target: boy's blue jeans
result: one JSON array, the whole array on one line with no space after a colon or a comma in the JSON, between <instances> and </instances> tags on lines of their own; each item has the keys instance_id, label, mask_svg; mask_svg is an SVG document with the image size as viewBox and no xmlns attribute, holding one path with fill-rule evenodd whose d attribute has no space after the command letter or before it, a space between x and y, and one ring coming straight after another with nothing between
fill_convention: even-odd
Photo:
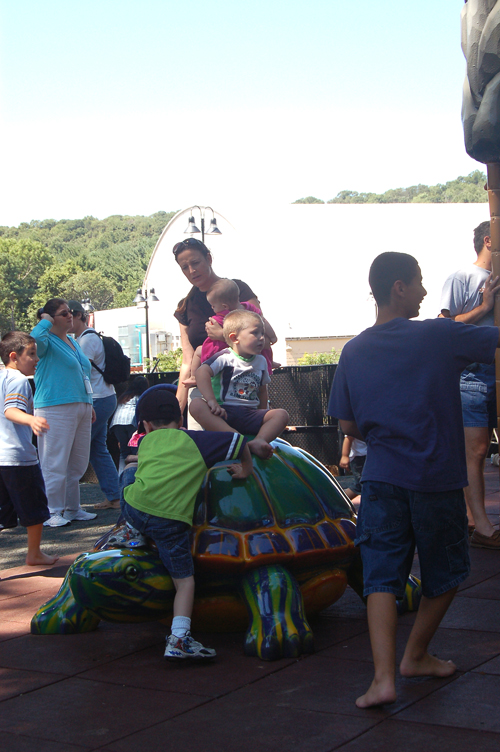
<instances>
[{"instance_id":1,"label":"boy's blue jeans","mask_svg":"<svg viewBox=\"0 0 500 752\"><path fill-rule=\"evenodd\" d=\"M416 547L418 551L421 574L423 595L429 598L437 597L459 585L470 573L470 565L466 508L462 489L432 493L418 492L383 482L363 481L362 486L362 496L357 524L355 545L360 545L363 567L364 596L379 592L393 593L398 599L404 595L407 578L410 573Z\"/></svg>"},{"instance_id":2,"label":"boy's blue jeans","mask_svg":"<svg viewBox=\"0 0 500 752\"><path fill-rule=\"evenodd\" d=\"M135 465L125 469L121 477L121 509L126 521L143 535L149 537L156 543L161 560L171 577L178 579L182 579L192 576L194 571L189 532L191 527L184 522L156 516L137 509L128 504L124 497L124 488L134 482L137 466Z\"/></svg>"}]
</instances>

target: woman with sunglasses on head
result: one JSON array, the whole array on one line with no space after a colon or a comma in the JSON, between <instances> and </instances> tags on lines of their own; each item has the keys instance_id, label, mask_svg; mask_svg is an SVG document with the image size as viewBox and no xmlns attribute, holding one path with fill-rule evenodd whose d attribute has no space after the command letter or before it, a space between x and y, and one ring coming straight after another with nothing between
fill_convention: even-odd
<instances>
[{"instance_id":1,"label":"woman with sunglasses on head","mask_svg":"<svg viewBox=\"0 0 500 752\"><path fill-rule=\"evenodd\" d=\"M188 238L174 245L173 254L181 270L192 286L187 296L181 300L174 314L180 325L182 359L177 396L183 411L187 403L189 389L182 383L191 376L191 365L194 352L198 346L202 345L208 334L213 339L223 340L222 327L211 320L214 312L206 297L206 293L220 277L213 270L211 253L205 244L195 238ZM248 302L260 308L260 304L255 294L245 282L234 279L240 291L240 300ZM193 418L189 416L189 428L197 428L197 425L193 426ZM202 396L199 392L192 390L191 395Z\"/></svg>"},{"instance_id":2,"label":"woman with sunglasses on head","mask_svg":"<svg viewBox=\"0 0 500 752\"><path fill-rule=\"evenodd\" d=\"M91 424L95 417L90 379L91 364L77 343L67 336L73 325L73 318L66 299L58 298L50 299L38 312L39 323L35 326L31 333L37 344L37 353L40 359L36 370L34 403L35 415L46 418L52 429L38 438L38 449L51 517L43 524L52 527L65 526L73 520L88 520L96 518L96 514L85 512L80 505L79 481L88 466L91 434Z\"/></svg>"}]
</instances>

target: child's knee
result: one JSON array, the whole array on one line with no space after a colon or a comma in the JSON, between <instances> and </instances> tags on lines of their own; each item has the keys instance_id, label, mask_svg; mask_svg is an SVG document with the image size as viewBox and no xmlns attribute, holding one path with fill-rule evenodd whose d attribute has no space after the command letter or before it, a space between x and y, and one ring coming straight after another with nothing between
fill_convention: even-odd
<instances>
[{"instance_id":1,"label":"child's knee","mask_svg":"<svg viewBox=\"0 0 500 752\"><path fill-rule=\"evenodd\" d=\"M203 406L206 404L202 398L196 396L191 402L189 406L189 412L192 417L197 418L203 411Z\"/></svg>"}]
</instances>

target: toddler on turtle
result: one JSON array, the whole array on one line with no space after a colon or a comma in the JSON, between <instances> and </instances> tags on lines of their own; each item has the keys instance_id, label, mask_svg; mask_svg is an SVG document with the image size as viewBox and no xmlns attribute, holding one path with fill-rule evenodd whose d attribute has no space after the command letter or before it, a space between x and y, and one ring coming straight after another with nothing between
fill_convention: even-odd
<instances>
[{"instance_id":1,"label":"toddler on turtle","mask_svg":"<svg viewBox=\"0 0 500 752\"><path fill-rule=\"evenodd\" d=\"M234 310L225 317L223 327L224 338L229 347L213 356L200 366L196 373L197 386L205 399L195 398L190 405L190 413L206 431L235 431L256 436L248 444L250 451L263 459L267 459L273 454L270 442L280 435L288 423L288 413L282 409L268 409L268 393L267 386L270 381L266 360L261 354L265 343L265 331L263 319L254 312L243 310Z\"/></svg>"}]
</instances>

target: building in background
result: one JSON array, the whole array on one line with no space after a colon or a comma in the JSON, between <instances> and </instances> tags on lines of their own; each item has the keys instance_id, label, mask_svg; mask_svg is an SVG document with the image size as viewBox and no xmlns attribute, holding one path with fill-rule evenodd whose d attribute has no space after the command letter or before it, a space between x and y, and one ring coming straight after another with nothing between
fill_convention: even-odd
<instances>
[{"instance_id":1,"label":"building in background","mask_svg":"<svg viewBox=\"0 0 500 752\"><path fill-rule=\"evenodd\" d=\"M315 353L330 353L333 349L340 354L344 345L355 335L349 335L345 336L306 337L286 337L286 366L290 366L297 365L299 359L304 357L305 354L313 355Z\"/></svg>"}]
</instances>

